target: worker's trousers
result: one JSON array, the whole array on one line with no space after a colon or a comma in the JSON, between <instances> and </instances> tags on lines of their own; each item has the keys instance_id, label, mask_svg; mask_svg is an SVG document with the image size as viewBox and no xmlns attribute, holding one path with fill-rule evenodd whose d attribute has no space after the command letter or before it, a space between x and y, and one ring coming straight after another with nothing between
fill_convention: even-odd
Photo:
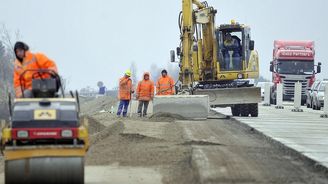
<instances>
[{"instance_id":1,"label":"worker's trousers","mask_svg":"<svg viewBox=\"0 0 328 184\"><path fill-rule=\"evenodd\" d=\"M120 100L120 102L118 108L117 115L120 116L123 112L123 117L126 117L127 115L127 114L129 103L131 101L127 100Z\"/></svg>"},{"instance_id":2,"label":"worker's trousers","mask_svg":"<svg viewBox=\"0 0 328 184\"><path fill-rule=\"evenodd\" d=\"M149 101L146 101L140 100L138 106L138 112L139 116L146 116L147 114L148 104L149 106ZM143 107L143 112L142 110Z\"/></svg>"}]
</instances>

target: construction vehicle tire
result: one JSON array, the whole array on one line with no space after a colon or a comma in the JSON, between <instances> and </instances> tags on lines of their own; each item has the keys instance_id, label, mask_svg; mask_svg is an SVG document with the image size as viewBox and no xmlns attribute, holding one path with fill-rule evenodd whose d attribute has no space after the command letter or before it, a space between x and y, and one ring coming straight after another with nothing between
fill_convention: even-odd
<instances>
[{"instance_id":1,"label":"construction vehicle tire","mask_svg":"<svg viewBox=\"0 0 328 184\"><path fill-rule=\"evenodd\" d=\"M231 107L232 116L239 116L240 114L240 105L235 105Z\"/></svg>"},{"instance_id":2,"label":"construction vehicle tire","mask_svg":"<svg viewBox=\"0 0 328 184\"><path fill-rule=\"evenodd\" d=\"M242 117L248 117L249 115L249 105L247 104L244 104L240 105L240 113Z\"/></svg>"},{"instance_id":3,"label":"construction vehicle tire","mask_svg":"<svg viewBox=\"0 0 328 184\"><path fill-rule=\"evenodd\" d=\"M258 117L258 104L250 104L249 106L249 110L251 117Z\"/></svg>"}]
</instances>

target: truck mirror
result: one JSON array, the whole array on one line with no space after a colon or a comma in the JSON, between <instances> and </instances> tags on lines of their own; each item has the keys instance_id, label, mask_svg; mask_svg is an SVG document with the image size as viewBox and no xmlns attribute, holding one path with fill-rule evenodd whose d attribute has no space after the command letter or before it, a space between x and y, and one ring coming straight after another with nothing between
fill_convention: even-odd
<instances>
[{"instance_id":1,"label":"truck mirror","mask_svg":"<svg viewBox=\"0 0 328 184\"><path fill-rule=\"evenodd\" d=\"M249 46L250 50L254 50L255 46L255 44L254 40L250 40L249 42Z\"/></svg>"},{"instance_id":2,"label":"truck mirror","mask_svg":"<svg viewBox=\"0 0 328 184\"><path fill-rule=\"evenodd\" d=\"M175 62L175 51L173 50L170 51L170 56L171 62Z\"/></svg>"},{"instance_id":3,"label":"truck mirror","mask_svg":"<svg viewBox=\"0 0 328 184\"><path fill-rule=\"evenodd\" d=\"M319 63L317 67L317 73L321 73L321 63Z\"/></svg>"},{"instance_id":4,"label":"truck mirror","mask_svg":"<svg viewBox=\"0 0 328 184\"><path fill-rule=\"evenodd\" d=\"M270 64L270 72L273 72L274 67L273 66L272 61Z\"/></svg>"}]
</instances>

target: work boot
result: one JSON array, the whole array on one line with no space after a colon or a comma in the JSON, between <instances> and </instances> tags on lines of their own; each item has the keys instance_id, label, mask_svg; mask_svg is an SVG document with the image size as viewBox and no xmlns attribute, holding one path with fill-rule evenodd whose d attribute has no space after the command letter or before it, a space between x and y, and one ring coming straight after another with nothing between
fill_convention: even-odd
<instances>
[{"instance_id":1,"label":"work boot","mask_svg":"<svg viewBox=\"0 0 328 184\"><path fill-rule=\"evenodd\" d=\"M138 113L138 117L142 117L142 114L140 113Z\"/></svg>"}]
</instances>

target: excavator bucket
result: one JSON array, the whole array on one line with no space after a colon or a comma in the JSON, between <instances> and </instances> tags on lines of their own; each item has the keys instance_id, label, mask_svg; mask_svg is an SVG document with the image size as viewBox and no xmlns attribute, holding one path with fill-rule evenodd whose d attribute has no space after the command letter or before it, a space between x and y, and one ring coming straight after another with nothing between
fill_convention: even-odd
<instances>
[{"instance_id":1,"label":"excavator bucket","mask_svg":"<svg viewBox=\"0 0 328 184\"><path fill-rule=\"evenodd\" d=\"M168 96L156 96L153 101L153 113L154 115L159 114L172 114L180 116L183 118L188 119L206 119L208 115L209 111L209 99L207 95L170 95Z\"/></svg>"},{"instance_id":2,"label":"excavator bucket","mask_svg":"<svg viewBox=\"0 0 328 184\"><path fill-rule=\"evenodd\" d=\"M261 93L260 95L261 89L258 87L242 87L238 88L231 88L209 89L199 89L195 90L194 94L197 95L208 95L209 97L209 103L211 107L220 107L231 106L241 104L255 104L261 102Z\"/></svg>"}]
</instances>

